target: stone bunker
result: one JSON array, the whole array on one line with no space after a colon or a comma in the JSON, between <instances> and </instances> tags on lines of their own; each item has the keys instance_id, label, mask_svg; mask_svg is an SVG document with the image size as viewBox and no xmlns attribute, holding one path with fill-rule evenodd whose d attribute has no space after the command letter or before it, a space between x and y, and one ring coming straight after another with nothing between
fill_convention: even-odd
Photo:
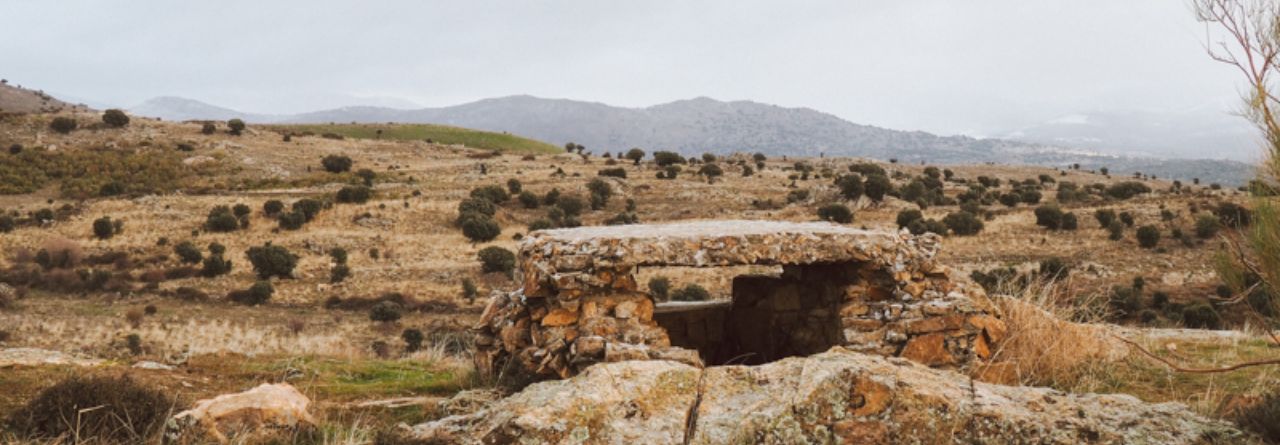
<instances>
[{"instance_id":1,"label":"stone bunker","mask_svg":"<svg viewBox=\"0 0 1280 445\"><path fill-rule=\"evenodd\" d=\"M477 325L476 360L479 370L499 375L530 374L537 377L570 377L594 363L664 358L697 366L728 364L761 364L788 357L816 354L837 346L885 356L902 356L933 367L953 367L988 358L1006 330L998 312L978 286L933 261L940 245L937 235L914 236L903 232L866 231L833 224L735 220L575 228L533 232L519 244L517 292L494 294ZM782 266L780 275L742 275L732 279L732 299L657 304L649 294L638 290L635 274L641 267L721 267L742 265Z\"/></svg>"}]
</instances>

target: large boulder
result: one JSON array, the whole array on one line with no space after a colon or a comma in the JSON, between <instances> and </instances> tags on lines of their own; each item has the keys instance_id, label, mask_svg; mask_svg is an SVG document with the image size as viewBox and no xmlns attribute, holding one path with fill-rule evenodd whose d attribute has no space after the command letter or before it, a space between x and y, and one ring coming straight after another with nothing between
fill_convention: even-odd
<instances>
[{"instance_id":1,"label":"large boulder","mask_svg":"<svg viewBox=\"0 0 1280 445\"><path fill-rule=\"evenodd\" d=\"M571 379L538 383L473 414L449 417L407 429L405 438L426 443L690 443L694 444L759 443L1043 443L1047 444L1114 443L1190 444L1197 443L1248 443L1250 438L1226 422L1203 418L1177 403L1149 404L1127 395L1069 394L1049 389L985 384L951 371L933 369L906 359L868 355L840 348L812 356L791 358L759 366L729 366L701 369L670 361L635 361L600 364Z\"/></svg>"},{"instance_id":2,"label":"large boulder","mask_svg":"<svg viewBox=\"0 0 1280 445\"><path fill-rule=\"evenodd\" d=\"M215 398L197 401L193 408L176 414L166 425L165 442L190 443L204 443L211 440L227 444L232 437L240 438L256 436L264 436L283 431L295 431L316 426L316 421L309 412L310 400L288 383L265 384L241 393L219 395Z\"/></svg>"}]
</instances>

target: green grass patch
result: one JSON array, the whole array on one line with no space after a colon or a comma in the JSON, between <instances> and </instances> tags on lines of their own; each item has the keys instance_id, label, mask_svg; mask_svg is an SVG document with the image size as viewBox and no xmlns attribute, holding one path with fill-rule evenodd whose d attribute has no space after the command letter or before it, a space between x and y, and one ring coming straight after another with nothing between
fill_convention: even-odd
<instances>
[{"instance_id":1,"label":"green grass patch","mask_svg":"<svg viewBox=\"0 0 1280 445\"><path fill-rule=\"evenodd\" d=\"M450 395L462 389L470 379L469 375L431 363L409 360L387 360L365 359L351 360L323 357L300 357L273 361L263 364L249 364L249 368L260 367L261 371L273 374L302 374L291 381L301 389L321 400L355 400L430 395Z\"/></svg>"},{"instance_id":2,"label":"green grass patch","mask_svg":"<svg viewBox=\"0 0 1280 445\"><path fill-rule=\"evenodd\" d=\"M346 138L431 141L442 144L459 144L473 148L518 153L548 154L561 152L561 148L544 142L505 133L489 132L450 126L429 124L308 124L304 125L278 125L268 127L282 133L322 135L327 133L340 135Z\"/></svg>"}]
</instances>

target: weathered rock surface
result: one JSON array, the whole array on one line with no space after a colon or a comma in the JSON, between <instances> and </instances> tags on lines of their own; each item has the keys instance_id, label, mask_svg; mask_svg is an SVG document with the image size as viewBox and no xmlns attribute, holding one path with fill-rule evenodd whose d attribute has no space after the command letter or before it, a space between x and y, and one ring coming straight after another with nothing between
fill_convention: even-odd
<instances>
[{"instance_id":1,"label":"weathered rock surface","mask_svg":"<svg viewBox=\"0 0 1280 445\"><path fill-rule=\"evenodd\" d=\"M1068 394L1044 388L1012 387L980 383L954 372L929 368L908 360L868 355L835 347L827 352L807 357L795 357L755 367L730 366L701 369L669 361L635 361L594 365L575 378L534 384L523 391L472 414L449 417L407 429L406 437L425 443L644 443L648 444L945 443L1025 443L1048 444L1106 443L1148 444L1249 443L1249 438L1227 423L1200 417L1178 403L1149 404L1127 395Z\"/></svg>"},{"instance_id":2,"label":"weathered rock surface","mask_svg":"<svg viewBox=\"0 0 1280 445\"><path fill-rule=\"evenodd\" d=\"M221 443L228 443L231 437L239 438L269 435L275 432L314 427L317 423L309 411L311 401L292 386L286 383L276 384L263 384L250 390L239 393L221 395L211 399L197 401L193 408L179 413L170 419L166 426L165 442L192 443L204 443L211 439Z\"/></svg>"},{"instance_id":3,"label":"weathered rock surface","mask_svg":"<svg viewBox=\"0 0 1280 445\"><path fill-rule=\"evenodd\" d=\"M56 351L34 348L9 348L0 350L0 368L5 368L17 366L68 365L81 366L94 366L104 363L101 359L88 358Z\"/></svg>"}]
</instances>

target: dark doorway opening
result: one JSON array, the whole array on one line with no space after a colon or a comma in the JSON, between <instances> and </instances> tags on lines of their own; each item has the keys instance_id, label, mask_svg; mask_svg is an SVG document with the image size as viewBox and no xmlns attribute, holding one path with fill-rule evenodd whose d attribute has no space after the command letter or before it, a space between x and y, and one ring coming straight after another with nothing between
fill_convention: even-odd
<instances>
[{"instance_id":1,"label":"dark doorway opening","mask_svg":"<svg viewBox=\"0 0 1280 445\"><path fill-rule=\"evenodd\" d=\"M655 321L666 330L673 346L697 350L706 365L744 364L754 365L775 361L787 357L817 354L844 342L839 310L846 286L857 279L855 275L839 273L849 269L837 267L833 276L831 267L815 268L789 268L780 276L749 275L734 277L731 301L687 303L667 303L659 306L655 312Z\"/></svg>"}]
</instances>

